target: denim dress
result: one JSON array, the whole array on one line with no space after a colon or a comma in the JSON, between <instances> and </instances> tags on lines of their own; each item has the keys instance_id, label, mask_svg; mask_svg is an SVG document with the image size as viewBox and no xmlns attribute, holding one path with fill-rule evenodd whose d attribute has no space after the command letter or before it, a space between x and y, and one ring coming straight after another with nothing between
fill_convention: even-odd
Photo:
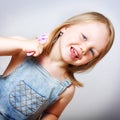
<instances>
[{"instance_id":1,"label":"denim dress","mask_svg":"<svg viewBox=\"0 0 120 120\"><path fill-rule=\"evenodd\" d=\"M0 76L0 120L35 120L43 114L45 110L57 100L59 96L67 87L71 85L71 82L68 80L64 80L66 81L62 82L53 77L32 57L27 57L22 64L17 67L11 74L5 77Z\"/></svg>"}]
</instances>

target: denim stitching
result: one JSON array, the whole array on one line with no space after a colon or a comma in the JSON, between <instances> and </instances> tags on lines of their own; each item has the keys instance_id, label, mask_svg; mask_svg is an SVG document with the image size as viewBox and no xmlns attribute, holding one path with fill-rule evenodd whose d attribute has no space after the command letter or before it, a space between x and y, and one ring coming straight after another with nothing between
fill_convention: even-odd
<instances>
[{"instance_id":1,"label":"denim stitching","mask_svg":"<svg viewBox=\"0 0 120 120\"><path fill-rule=\"evenodd\" d=\"M42 104L46 101L45 98L44 98L38 94L32 89L22 81L19 82L19 83L9 95L9 101L12 106L17 110L26 116L30 115L35 112L36 112L37 109L41 106L42 106Z\"/></svg>"}]
</instances>

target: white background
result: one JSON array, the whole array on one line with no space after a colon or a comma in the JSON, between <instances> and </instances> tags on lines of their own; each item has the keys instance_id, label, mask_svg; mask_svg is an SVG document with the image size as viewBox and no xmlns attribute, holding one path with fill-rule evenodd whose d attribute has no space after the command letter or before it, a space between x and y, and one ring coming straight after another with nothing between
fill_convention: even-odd
<instances>
[{"instance_id":1,"label":"white background","mask_svg":"<svg viewBox=\"0 0 120 120\"><path fill-rule=\"evenodd\" d=\"M108 54L91 72L77 75L75 76L79 78L79 80L83 82L85 86L82 88L77 88L73 99L64 111L60 119L61 120L116 120L120 119L120 82L119 75L120 67L119 63L120 59L120 5L119 0L42 0L0 0L0 36L21 36L29 38L38 36L44 33L49 33L55 27L68 18L79 13L90 11L97 11L102 13L108 17L112 22L114 24L116 33L114 45ZM2 73L6 66L9 60L9 57L0 57L0 73Z\"/></svg>"}]
</instances>

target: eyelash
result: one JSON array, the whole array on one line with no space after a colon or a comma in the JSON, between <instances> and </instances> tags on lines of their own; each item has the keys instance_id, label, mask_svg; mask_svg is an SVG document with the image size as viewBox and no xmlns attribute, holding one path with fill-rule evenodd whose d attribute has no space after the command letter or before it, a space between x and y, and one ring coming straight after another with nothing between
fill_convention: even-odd
<instances>
[{"instance_id":1,"label":"eyelash","mask_svg":"<svg viewBox=\"0 0 120 120\"><path fill-rule=\"evenodd\" d=\"M82 33L82 38L85 40L87 40L87 37L83 34Z\"/></svg>"},{"instance_id":2,"label":"eyelash","mask_svg":"<svg viewBox=\"0 0 120 120\"><path fill-rule=\"evenodd\" d=\"M90 52L92 53L93 57L95 53L94 53L93 49L90 49Z\"/></svg>"}]
</instances>

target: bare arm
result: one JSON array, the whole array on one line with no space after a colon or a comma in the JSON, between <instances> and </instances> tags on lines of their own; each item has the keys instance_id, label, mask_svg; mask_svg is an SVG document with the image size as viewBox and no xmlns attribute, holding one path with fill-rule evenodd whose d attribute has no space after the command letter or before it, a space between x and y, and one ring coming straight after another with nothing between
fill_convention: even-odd
<instances>
[{"instance_id":1,"label":"bare arm","mask_svg":"<svg viewBox=\"0 0 120 120\"><path fill-rule=\"evenodd\" d=\"M29 53L32 53L33 56L37 56L42 52L43 48L42 44L39 44L41 43L37 40L28 40L21 37L0 37L0 54L1 56L8 55L13 55L18 54L22 52L26 54ZM31 54L27 54L29 55Z\"/></svg>"},{"instance_id":2,"label":"bare arm","mask_svg":"<svg viewBox=\"0 0 120 120\"><path fill-rule=\"evenodd\" d=\"M62 94L60 99L55 103L47 110L46 109L45 115L42 117L43 118L38 120L42 120L58 120L58 119L65 108L71 100L73 97L75 90L75 86L71 85L71 86L67 88L65 92Z\"/></svg>"}]
</instances>

